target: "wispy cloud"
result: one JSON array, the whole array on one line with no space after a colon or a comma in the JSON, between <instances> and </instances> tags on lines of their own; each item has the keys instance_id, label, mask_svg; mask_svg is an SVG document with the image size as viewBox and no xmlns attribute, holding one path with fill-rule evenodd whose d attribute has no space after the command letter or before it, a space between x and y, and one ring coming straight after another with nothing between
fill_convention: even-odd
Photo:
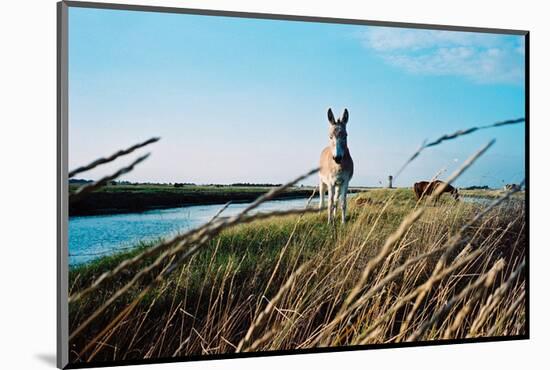
<instances>
[{"instance_id":1,"label":"wispy cloud","mask_svg":"<svg viewBox=\"0 0 550 370\"><path fill-rule=\"evenodd\" d=\"M372 27L360 35L361 39L364 45L375 52L389 64L413 74L432 75L442 76L446 75L461 76L478 83L498 83L519 84L523 83L524 75L524 42L522 36L514 36L447 31L403 29L380 27Z\"/></svg>"}]
</instances>

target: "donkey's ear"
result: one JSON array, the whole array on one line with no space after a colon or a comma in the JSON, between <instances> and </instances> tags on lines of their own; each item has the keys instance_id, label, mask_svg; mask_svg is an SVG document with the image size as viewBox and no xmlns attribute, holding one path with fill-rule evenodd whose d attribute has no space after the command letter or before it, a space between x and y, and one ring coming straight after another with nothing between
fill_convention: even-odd
<instances>
[{"instance_id":1,"label":"donkey's ear","mask_svg":"<svg viewBox=\"0 0 550 370\"><path fill-rule=\"evenodd\" d=\"M341 120L342 124L346 125L348 121L349 115L347 108L344 111L343 115Z\"/></svg>"},{"instance_id":2,"label":"donkey's ear","mask_svg":"<svg viewBox=\"0 0 550 370\"><path fill-rule=\"evenodd\" d=\"M330 107L328 110L328 119L330 123L334 125L336 122L332 111Z\"/></svg>"}]
</instances>

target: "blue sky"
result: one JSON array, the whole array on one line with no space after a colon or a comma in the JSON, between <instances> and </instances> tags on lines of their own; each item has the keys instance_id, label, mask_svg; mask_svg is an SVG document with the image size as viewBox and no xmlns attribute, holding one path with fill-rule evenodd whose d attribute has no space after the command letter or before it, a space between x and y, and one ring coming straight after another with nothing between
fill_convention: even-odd
<instances>
[{"instance_id":1,"label":"blue sky","mask_svg":"<svg viewBox=\"0 0 550 370\"><path fill-rule=\"evenodd\" d=\"M349 109L348 142L356 166L351 185L377 186L398 169L423 141L464 128L524 116L524 37L473 33L358 26L78 8L69 8L69 169L153 136L161 136L162 140L150 148L153 156L123 178L132 181L213 183L251 182L284 182L318 165L319 154L328 141L326 111L330 106L339 116L345 107ZM524 124L481 131L426 151L397 178L397 186L408 186L420 179L428 179L442 169L445 178L477 149L493 138L497 140L493 148L456 182L460 186L486 184L493 186L522 181L524 174ZM88 173L86 178L98 178L127 162L122 161Z\"/></svg>"}]
</instances>

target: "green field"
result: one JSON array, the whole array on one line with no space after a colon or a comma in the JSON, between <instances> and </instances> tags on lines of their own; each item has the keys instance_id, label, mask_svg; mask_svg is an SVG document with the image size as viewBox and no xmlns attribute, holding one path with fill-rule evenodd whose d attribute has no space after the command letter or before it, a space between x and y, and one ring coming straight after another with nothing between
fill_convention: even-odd
<instances>
[{"instance_id":1,"label":"green field","mask_svg":"<svg viewBox=\"0 0 550 370\"><path fill-rule=\"evenodd\" d=\"M413 338L417 340L447 339L484 336L519 335L525 333L524 276L519 266L525 254L525 207L520 195L493 209L463 230L441 275L417 305L411 295L429 280L447 243L482 210L483 205L469 202L456 202L444 195L438 207L426 202L424 214L401 233L386 255L365 274L365 270L406 217L419 206L409 189L383 190L369 190L350 200L348 224L344 226L327 226L325 213L273 218L236 226L226 230L205 245L185 263L137 301L136 298L152 280L146 276L119 298L101 315L71 340L71 361L112 360L234 352L241 342L242 351L289 349L403 341ZM70 305L70 332L74 331L115 292L155 260L158 255L154 254L120 274L92 294ZM101 259L70 269L70 292L79 291L127 258L146 250L151 245L140 245L133 251ZM497 271L475 290L467 290L489 271ZM350 311L345 301L356 288L352 302L362 303ZM129 307L132 312L122 320L118 315ZM496 289L509 279L507 289ZM466 290L467 294L458 300L457 295ZM431 324L435 312L441 315ZM515 305L513 313L507 309Z\"/></svg>"},{"instance_id":2,"label":"green field","mask_svg":"<svg viewBox=\"0 0 550 370\"><path fill-rule=\"evenodd\" d=\"M223 204L229 201L236 202L250 202L271 189L271 187L253 186L191 185L185 185L181 187L175 187L171 185L147 185L110 185L88 194L81 200L71 203L69 210L70 215L112 214L113 213L138 212L153 209L179 207L188 205L205 204ZM314 189L310 187L292 187L275 199L303 198L311 196ZM77 189L78 185L71 184L69 190L70 194Z\"/></svg>"},{"instance_id":3,"label":"green field","mask_svg":"<svg viewBox=\"0 0 550 370\"><path fill-rule=\"evenodd\" d=\"M505 191L498 189L491 189L489 190L459 190L460 194L464 196L473 197L485 198L492 199L498 198L505 194ZM519 192L512 194L512 198L517 199L525 199L525 191L519 191Z\"/></svg>"},{"instance_id":4,"label":"green field","mask_svg":"<svg viewBox=\"0 0 550 370\"><path fill-rule=\"evenodd\" d=\"M202 204L223 204L229 202L251 202L268 191L273 187L261 186L204 185L186 185L179 187L161 184L144 184L142 185L109 185L87 195L82 200L70 203L69 212L70 216L81 215L110 214L132 212L139 212L154 209L169 208ZM306 186L302 187L292 187L275 199L307 198L314 192L314 187ZM502 190L460 190L461 195L484 198L495 198L502 194ZM369 188L361 187L353 187L348 190L353 193L369 190ZM69 192L72 193L80 186L72 183L69 187ZM514 197L522 197L523 193L514 195Z\"/></svg>"}]
</instances>

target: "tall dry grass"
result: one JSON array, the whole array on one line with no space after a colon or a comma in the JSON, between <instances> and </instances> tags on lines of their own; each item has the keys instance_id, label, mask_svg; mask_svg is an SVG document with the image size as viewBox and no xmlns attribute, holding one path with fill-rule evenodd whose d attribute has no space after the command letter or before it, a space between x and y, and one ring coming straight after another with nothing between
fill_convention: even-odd
<instances>
[{"instance_id":1,"label":"tall dry grass","mask_svg":"<svg viewBox=\"0 0 550 370\"><path fill-rule=\"evenodd\" d=\"M101 262L92 267L86 266L71 271L70 314L70 361L105 361L292 349L495 336L524 335L526 331L525 272L526 238L525 201L507 192L488 205L447 200L436 206L416 203L412 191L406 189L369 191L354 198L349 207L350 219L346 226L327 226L323 215L309 209L268 214L252 214L258 205L301 180L303 176L280 188L273 190L236 216L224 217L222 213L203 226L174 238L128 254L119 260ZM490 145L474 155L453 177L457 177L487 149Z\"/></svg>"}]
</instances>

